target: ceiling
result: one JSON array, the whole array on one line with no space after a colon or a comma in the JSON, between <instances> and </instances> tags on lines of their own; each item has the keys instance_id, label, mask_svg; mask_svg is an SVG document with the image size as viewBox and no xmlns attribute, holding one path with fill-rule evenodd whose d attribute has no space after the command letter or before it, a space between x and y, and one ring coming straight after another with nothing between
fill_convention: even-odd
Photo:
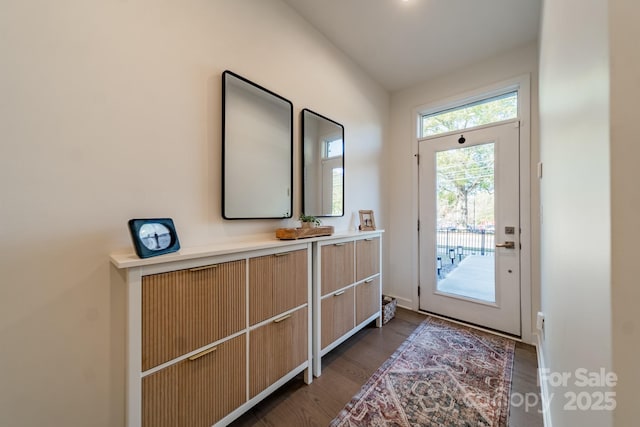
<instances>
[{"instance_id":1,"label":"ceiling","mask_svg":"<svg viewBox=\"0 0 640 427\"><path fill-rule=\"evenodd\" d=\"M389 91L400 90L537 39L541 9L541 0L284 0L314 27L351 58L374 79Z\"/></svg>"}]
</instances>

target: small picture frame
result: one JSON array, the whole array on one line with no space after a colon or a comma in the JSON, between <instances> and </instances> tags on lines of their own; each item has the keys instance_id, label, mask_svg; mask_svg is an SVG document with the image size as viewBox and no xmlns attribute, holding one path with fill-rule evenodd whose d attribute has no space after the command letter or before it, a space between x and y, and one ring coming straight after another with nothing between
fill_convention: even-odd
<instances>
[{"instance_id":1,"label":"small picture frame","mask_svg":"<svg viewBox=\"0 0 640 427\"><path fill-rule=\"evenodd\" d=\"M360 210L359 213L360 221L359 230L364 231L369 231L376 230L373 210Z\"/></svg>"},{"instance_id":2,"label":"small picture frame","mask_svg":"<svg viewBox=\"0 0 640 427\"><path fill-rule=\"evenodd\" d=\"M132 219L128 221L129 228L136 254L141 258L147 258L178 251L181 248L172 218L149 218L147 219Z\"/></svg>"}]
</instances>

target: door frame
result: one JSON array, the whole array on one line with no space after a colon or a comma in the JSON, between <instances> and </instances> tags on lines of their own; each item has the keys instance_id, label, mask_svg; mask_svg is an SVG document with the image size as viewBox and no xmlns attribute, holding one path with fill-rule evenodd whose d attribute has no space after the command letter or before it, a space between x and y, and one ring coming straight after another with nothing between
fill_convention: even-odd
<instances>
[{"instance_id":1,"label":"door frame","mask_svg":"<svg viewBox=\"0 0 640 427\"><path fill-rule=\"evenodd\" d=\"M446 316L520 338L522 334L521 314L520 233L520 190L519 186L520 126L519 120L511 119L464 130L465 144L460 146L458 139L461 132L453 132L422 138L419 143L420 159L419 183L420 189L420 228L419 232L420 254L419 274L421 282L420 310L437 315ZM439 218L438 203L433 204L438 197L439 174L434 169L439 154L489 145L493 145L494 165L494 198L493 209L496 241L514 240L517 247L512 250L494 248L492 242L490 246L495 254L485 256L490 258L493 265L495 299L491 301L474 298L463 293L449 292L440 289L440 278L436 276L435 262L437 251L435 243ZM518 233L511 237L502 231L505 225L517 226ZM442 256L444 268L448 263L447 253ZM516 274L506 274L507 267L512 270ZM457 269L464 269L460 263Z\"/></svg>"},{"instance_id":2,"label":"door frame","mask_svg":"<svg viewBox=\"0 0 640 427\"><path fill-rule=\"evenodd\" d=\"M419 262L420 258L417 226L419 219L419 186L418 159L419 129L420 116L426 112L434 112L461 105L509 91L518 90L518 119L520 123L520 219L521 234L520 238L521 244L520 287L521 285L520 302L521 340L528 343L534 344L534 336L532 314L532 248L531 209L531 110L530 74L525 74L471 91L419 106L412 110L411 122L415 129L412 140L412 149L417 161L412 163L412 203L411 210L412 220L416 227L416 231L412 235L412 245L414 252L412 279L415 284L412 293L412 310L419 311Z\"/></svg>"}]
</instances>

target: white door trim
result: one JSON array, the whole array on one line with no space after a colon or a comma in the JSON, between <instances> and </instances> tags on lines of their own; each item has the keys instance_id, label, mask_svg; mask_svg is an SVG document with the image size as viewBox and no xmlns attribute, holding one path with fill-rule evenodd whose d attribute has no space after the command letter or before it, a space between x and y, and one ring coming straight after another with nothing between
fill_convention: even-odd
<instances>
[{"instance_id":1,"label":"white door trim","mask_svg":"<svg viewBox=\"0 0 640 427\"><path fill-rule=\"evenodd\" d=\"M469 101L506 89L514 88L518 90L518 106L520 125L520 216L522 249L521 251L521 340L527 343L535 344L532 317L532 275L531 266L532 262L531 203L531 169L530 165L531 153L531 107L530 74L525 74L471 91L460 94L438 101L416 107L412 110L411 122L416 130L412 139L412 153L418 154L419 133L417 133L420 114L426 111L433 111L441 107L450 107L454 105L461 105ZM413 285L412 309L417 311L419 307L418 287L419 279L419 245L417 228L413 234L412 243L414 254L412 276ZM412 223L417 225L419 217L419 209L418 166L417 162L413 162L412 171L412 205L411 209Z\"/></svg>"}]
</instances>

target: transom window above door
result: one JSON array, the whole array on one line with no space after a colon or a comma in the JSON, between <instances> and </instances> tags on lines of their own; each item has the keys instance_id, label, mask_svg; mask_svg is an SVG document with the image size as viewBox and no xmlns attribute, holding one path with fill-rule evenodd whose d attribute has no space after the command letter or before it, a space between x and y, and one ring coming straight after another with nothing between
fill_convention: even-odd
<instances>
[{"instance_id":1,"label":"transom window above door","mask_svg":"<svg viewBox=\"0 0 640 427\"><path fill-rule=\"evenodd\" d=\"M420 117L419 129L420 137L422 138L475 127L517 118L518 116L518 91L512 91L505 93L443 110L421 114Z\"/></svg>"}]
</instances>

